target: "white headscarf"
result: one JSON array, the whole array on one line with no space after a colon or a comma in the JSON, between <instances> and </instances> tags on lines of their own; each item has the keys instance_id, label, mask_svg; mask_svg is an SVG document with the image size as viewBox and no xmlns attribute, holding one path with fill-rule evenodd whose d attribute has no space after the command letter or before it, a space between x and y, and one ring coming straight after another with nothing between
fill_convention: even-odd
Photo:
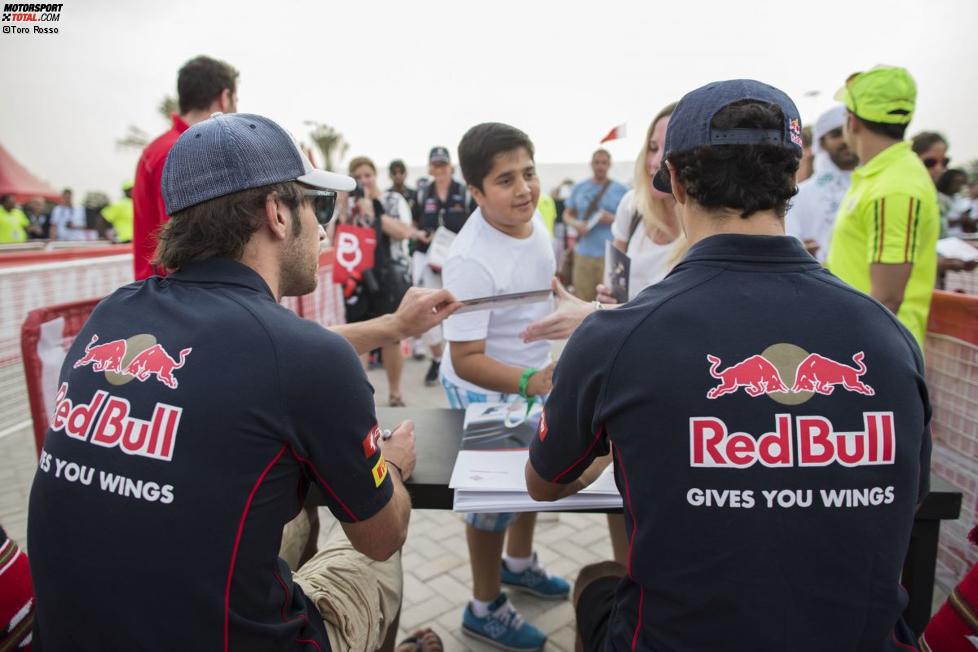
<instances>
[{"instance_id":1,"label":"white headscarf","mask_svg":"<svg viewBox=\"0 0 978 652\"><path fill-rule=\"evenodd\" d=\"M821 152L820 142L821 138L831 131L843 127L847 114L847 109L844 105L839 104L820 115L815 124L813 130L813 154L817 154Z\"/></svg>"}]
</instances>

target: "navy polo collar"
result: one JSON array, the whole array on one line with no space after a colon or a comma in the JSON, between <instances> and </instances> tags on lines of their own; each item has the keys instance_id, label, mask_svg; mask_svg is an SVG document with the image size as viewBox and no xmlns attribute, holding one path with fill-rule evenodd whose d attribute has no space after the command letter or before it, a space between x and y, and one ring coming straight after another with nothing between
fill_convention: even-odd
<instances>
[{"instance_id":1,"label":"navy polo collar","mask_svg":"<svg viewBox=\"0 0 978 652\"><path fill-rule=\"evenodd\" d=\"M186 264L177 272L166 278L180 282L203 283L212 283L228 285L235 285L266 293L274 301L274 295L264 279L253 269L244 264L229 258L221 257L213 257L195 261Z\"/></svg>"},{"instance_id":2,"label":"navy polo collar","mask_svg":"<svg viewBox=\"0 0 978 652\"><path fill-rule=\"evenodd\" d=\"M800 241L790 236L772 236L733 234L718 234L706 238L693 245L683 259L682 263L697 261L778 263L809 265L815 269L821 266L807 251Z\"/></svg>"}]
</instances>

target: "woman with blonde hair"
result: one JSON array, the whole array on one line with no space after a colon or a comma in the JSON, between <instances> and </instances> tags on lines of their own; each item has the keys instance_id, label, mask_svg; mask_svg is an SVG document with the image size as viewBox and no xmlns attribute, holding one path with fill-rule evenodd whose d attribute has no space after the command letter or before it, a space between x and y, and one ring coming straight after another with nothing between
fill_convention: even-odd
<instances>
[{"instance_id":1,"label":"woman with blonde hair","mask_svg":"<svg viewBox=\"0 0 978 652\"><path fill-rule=\"evenodd\" d=\"M650 124L635 164L633 187L620 201L612 229L614 246L630 257L629 300L650 285L663 279L686 251L687 245L675 212L675 198L652 187L651 178L660 167L667 126L676 103L671 103L661 110ZM604 302L612 301L606 292L598 292Z\"/></svg>"}]
</instances>

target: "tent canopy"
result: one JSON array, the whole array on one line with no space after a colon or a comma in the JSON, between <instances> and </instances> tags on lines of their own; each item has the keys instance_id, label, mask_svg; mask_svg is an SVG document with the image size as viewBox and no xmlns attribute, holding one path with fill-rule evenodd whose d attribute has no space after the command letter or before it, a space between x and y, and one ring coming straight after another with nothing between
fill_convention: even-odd
<instances>
[{"instance_id":1,"label":"tent canopy","mask_svg":"<svg viewBox=\"0 0 978 652\"><path fill-rule=\"evenodd\" d=\"M42 181L35 176L22 165L0 144L0 195L14 194L16 198L16 202L21 203L38 196L55 201L60 201L60 194L48 184Z\"/></svg>"}]
</instances>

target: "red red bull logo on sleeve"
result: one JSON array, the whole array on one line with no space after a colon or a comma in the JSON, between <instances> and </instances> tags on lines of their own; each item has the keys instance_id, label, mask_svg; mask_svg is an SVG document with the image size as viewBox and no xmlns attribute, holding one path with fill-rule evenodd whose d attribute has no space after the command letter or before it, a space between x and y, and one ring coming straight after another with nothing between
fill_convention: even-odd
<instances>
[{"instance_id":1,"label":"red red bull logo on sleeve","mask_svg":"<svg viewBox=\"0 0 978 652\"><path fill-rule=\"evenodd\" d=\"M87 403L75 402L68 398L68 383L62 383L57 393L55 410L50 425L52 432L62 432L70 438L108 448L117 448L129 455L136 455L166 461L172 459L183 408L157 402L148 421L133 416L129 401L98 389Z\"/></svg>"},{"instance_id":2,"label":"red red bull logo on sleeve","mask_svg":"<svg viewBox=\"0 0 978 652\"><path fill-rule=\"evenodd\" d=\"M723 420L713 417L692 417L689 422L690 454L690 467L746 469L758 463L768 467L819 467L837 464L847 467L894 464L896 442L893 412L863 412L863 430L851 432L838 432L827 418L819 416L796 416L793 424L790 414L776 414L774 430L756 437L746 432L733 432Z\"/></svg>"},{"instance_id":3,"label":"red red bull logo on sleeve","mask_svg":"<svg viewBox=\"0 0 978 652\"><path fill-rule=\"evenodd\" d=\"M170 355L163 346L155 341L155 337L143 334L126 339L121 339L100 343L98 334L94 334L85 349L83 356L73 364L73 369L88 366L95 372L104 372L116 386L134 380L145 382L153 378L171 389L177 389L180 384L174 372L184 367L188 357L192 351L191 347L181 349L176 358Z\"/></svg>"},{"instance_id":4,"label":"red red bull logo on sleeve","mask_svg":"<svg viewBox=\"0 0 978 652\"><path fill-rule=\"evenodd\" d=\"M863 351L856 352L851 358L854 366L833 360L817 353L809 353L793 345L779 344L770 347L760 354L756 354L721 369L722 361L719 357L707 354L710 375L720 382L707 391L706 398L713 400L737 392L742 388L749 397L766 395L779 402L787 404L797 404L803 402L815 394L830 396L837 388L867 396L875 396L875 390L860 379L868 370L864 360L865 355ZM794 380L790 387L786 384L785 379Z\"/></svg>"}]
</instances>

